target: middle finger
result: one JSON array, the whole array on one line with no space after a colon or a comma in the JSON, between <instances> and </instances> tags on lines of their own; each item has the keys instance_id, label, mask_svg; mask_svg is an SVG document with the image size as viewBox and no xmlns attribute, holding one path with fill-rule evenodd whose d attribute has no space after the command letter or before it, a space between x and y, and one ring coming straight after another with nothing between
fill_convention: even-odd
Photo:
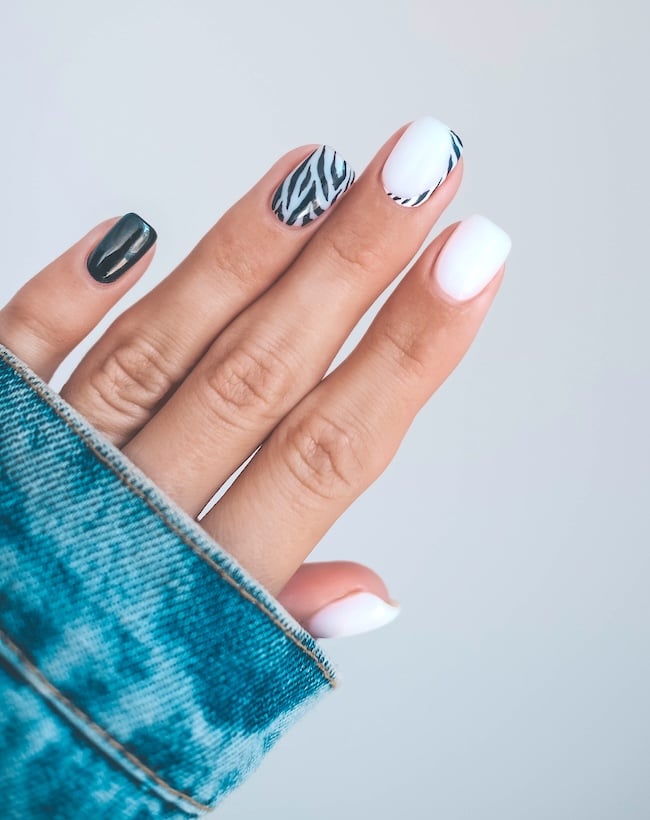
<instances>
[{"instance_id":1,"label":"middle finger","mask_svg":"<svg viewBox=\"0 0 650 820\"><path fill-rule=\"evenodd\" d=\"M218 487L229 477L301 398L319 382L339 348L366 309L412 258L455 193L461 180L461 168L452 173L460 157L462 143L448 127L428 116L399 131L383 146L348 195L277 283L224 330L175 394L127 445L124 452L189 513L195 516Z\"/></svg>"},{"instance_id":2,"label":"middle finger","mask_svg":"<svg viewBox=\"0 0 650 820\"><path fill-rule=\"evenodd\" d=\"M101 339L88 352L60 394L118 446L124 445L154 414L176 387L180 384L220 331L283 273L355 178L352 169L339 154L327 146L305 146L283 156L242 199L236 202L171 274L115 320Z\"/></svg>"}]
</instances>

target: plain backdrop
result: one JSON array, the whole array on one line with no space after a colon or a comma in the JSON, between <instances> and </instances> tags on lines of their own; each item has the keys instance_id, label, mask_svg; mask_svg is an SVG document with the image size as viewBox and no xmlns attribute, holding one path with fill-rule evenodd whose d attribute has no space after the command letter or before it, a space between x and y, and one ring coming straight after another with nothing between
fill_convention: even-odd
<instances>
[{"instance_id":1,"label":"plain backdrop","mask_svg":"<svg viewBox=\"0 0 650 820\"><path fill-rule=\"evenodd\" d=\"M648 15L642 1L396 0L318 2L118 0L102 4L68 0L3 0L0 9L0 231L2 246L0 293L3 303L18 286L100 220L134 209L154 224L161 237L154 265L123 303L128 305L158 282L220 215L287 149L310 141L331 143L360 171L383 141L403 123L428 112L450 124L464 139L466 171L461 191L437 227L479 211L510 232L514 245L505 281L472 351L415 421L391 467L335 525L313 555L363 561L382 573L404 612L383 632L326 643L344 683L282 740L245 787L228 798L217 815L223 820L264 816L286 820L441 818L445 820L646 820L650 815L649 380L648 76ZM82 349L54 379L59 387ZM373 308L348 343L346 353L367 324Z\"/></svg>"}]
</instances>

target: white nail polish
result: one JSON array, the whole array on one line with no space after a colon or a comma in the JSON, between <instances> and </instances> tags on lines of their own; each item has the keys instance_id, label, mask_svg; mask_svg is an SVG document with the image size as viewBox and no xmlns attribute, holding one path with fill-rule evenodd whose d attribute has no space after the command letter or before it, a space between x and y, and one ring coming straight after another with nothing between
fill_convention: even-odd
<instances>
[{"instance_id":1,"label":"white nail polish","mask_svg":"<svg viewBox=\"0 0 650 820\"><path fill-rule=\"evenodd\" d=\"M434 265L434 276L441 289L452 298L459 301L465 301L478 294L497 273L505 261L510 251L512 242L508 234L488 219L480 215L473 215L460 223L451 235L440 252Z\"/></svg>"},{"instance_id":2,"label":"white nail polish","mask_svg":"<svg viewBox=\"0 0 650 820\"><path fill-rule=\"evenodd\" d=\"M384 165L382 173L382 182L387 193L399 204L410 207L419 205L426 201L449 174L460 158L463 146L458 135L437 119L428 116L415 121L408 127L394 147Z\"/></svg>"},{"instance_id":3,"label":"white nail polish","mask_svg":"<svg viewBox=\"0 0 650 820\"><path fill-rule=\"evenodd\" d=\"M379 597L367 592L357 592L332 602L311 616L306 626L307 631L317 638L330 638L348 636L367 632L383 626L394 620L400 612L400 608L398 604L391 605Z\"/></svg>"}]
</instances>

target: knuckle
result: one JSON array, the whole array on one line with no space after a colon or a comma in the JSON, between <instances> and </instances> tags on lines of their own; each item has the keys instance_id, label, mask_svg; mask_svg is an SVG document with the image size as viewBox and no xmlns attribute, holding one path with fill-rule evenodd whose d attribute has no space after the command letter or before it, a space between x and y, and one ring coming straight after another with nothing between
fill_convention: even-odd
<instances>
[{"instance_id":1,"label":"knuckle","mask_svg":"<svg viewBox=\"0 0 650 820\"><path fill-rule=\"evenodd\" d=\"M423 379L430 368L427 361L426 351L423 344L421 333L407 323L401 325L388 324L382 328L380 349L387 360L396 377L407 382Z\"/></svg>"},{"instance_id":2,"label":"knuckle","mask_svg":"<svg viewBox=\"0 0 650 820\"><path fill-rule=\"evenodd\" d=\"M382 249L380 240L372 232L362 233L349 226L337 226L337 230L328 239L329 253L334 263L335 268L341 268L346 271L351 270L357 273L366 273L376 270L385 264L385 254Z\"/></svg>"},{"instance_id":3,"label":"knuckle","mask_svg":"<svg viewBox=\"0 0 650 820\"><path fill-rule=\"evenodd\" d=\"M241 232L241 226L237 223L232 224L227 213L214 228L214 233L210 232L202 241L197 248L201 258L201 265L206 267L214 278L223 281L224 276L233 280L241 289L247 293L257 288L259 284L265 282L264 274L266 267L261 261L253 248L242 239Z\"/></svg>"},{"instance_id":4,"label":"knuckle","mask_svg":"<svg viewBox=\"0 0 650 820\"><path fill-rule=\"evenodd\" d=\"M23 338L30 335L41 346L53 352L66 352L70 345L66 328L59 326L45 315L40 315L33 305L29 307L17 298L15 298L0 311L0 322L5 333L11 338Z\"/></svg>"},{"instance_id":5,"label":"knuckle","mask_svg":"<svg viewBox=\"0 0 650 820\"><path fill-rule=\"evenodd\" d=\"M357 493L363 484L368 468L369 447L363 430L356 424L345 425L337 423L320 412L316 412L301 419L286 432L281 447L288 470L301 489L319 500L338 500Z\"/></svg>"},{"instance_id":6,"label":"knuckle","mask_svg":"<svg viewBox=\"0 0 650 820\"><path fill-rule=\"evenodd\" d=\"M203 382L210 412L231 424L241 425L242 421L249 420L257 425L261 421L275 421L281 413L291 389L292 377L290 369L280 356L270 348L249 342L236 348L215 364L207 368Z\"/></svg>"},{"instance_id":7,"label":"knuckle","mask_svg":"<svg viewBox=\"0 0 650 820\"><path fill-rule=\"evenodd\" d=\"M92 390L103 405L122 416L140 418L145 410L148 415L173 386L174 382L170 372L169 357L166 353L163 345L150 338L138 335L117 344L89 375L89 383Z\"/></svg>"}]
</instances>

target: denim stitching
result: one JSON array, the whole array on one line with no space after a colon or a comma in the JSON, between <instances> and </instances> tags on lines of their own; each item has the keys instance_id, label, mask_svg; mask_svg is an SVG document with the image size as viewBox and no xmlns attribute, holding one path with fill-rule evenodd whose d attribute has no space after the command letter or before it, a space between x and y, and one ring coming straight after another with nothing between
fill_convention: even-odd
<instances>
[{"instance_id":1,"label":"denim stitching","mask_svg":"<svg viewBox=\"0 0 650 820\"><path fill-rule=\"evenodd\" d=\"M260 601L233 578L196 544L172 521L167 518L163 511L158 508L152 500L111 462L104 454L99 451L83 430L78 429L71 420L61 413L58 407L51 403L48 396L42 390L39 384L33 382L15 366L1 348L0 355L4 360L21 379L27 385L51 408L73 433L77 435L99 460L107 466L121 482L142 499L147 505L196 555L210 566L222 578L259 609L295 644L309 657L313 660L332 689L337 686L337 681L312 650L307 647Z\"/></svg>"},{"instance_id":2,"label":"denim stitching","mask_svg":"<svg viewBox=\"0 0 650 820\"><path fill-rule=\"evenodd\" d=\"M134 755L130 752L117 740L82 711L48 680L34 664L30 661L22 650L9 638L4 631L0 630L0 638L16 655L24 665L52 694L56 699L60 701L71 711L94 731L107 741L110 745L157 783L176 796L181 798L202 811L209 811L212 807L197 801L189 795L175 788L161 778Z\"/></svg>"}]
</instances>

